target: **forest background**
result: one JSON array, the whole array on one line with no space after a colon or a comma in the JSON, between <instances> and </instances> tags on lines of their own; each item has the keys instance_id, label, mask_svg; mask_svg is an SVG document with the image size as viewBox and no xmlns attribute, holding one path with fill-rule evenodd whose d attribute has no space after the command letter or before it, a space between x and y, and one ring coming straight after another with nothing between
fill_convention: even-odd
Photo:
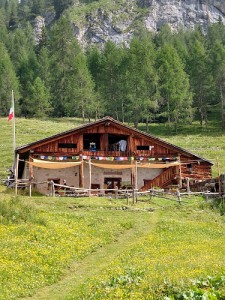
<instances>
[{"instance_id":1,"label":"forest background","mask_svg":"<svg viewBox=\"0 0 225 300\"><path fill-rule=\"evenodd\" d=\"M195 30L181 30L172 33L168 25L163 25L159 33L148 33L142 26L137 27L129 47L108 42L101 49L92 46L82 49L74 35L69 13L73 0L60 1L56 0L32 0L12 1L0 0L0 116L7 116L11 105L10 93L14 90L16 102L16 115L24 118L67 117L82 117L84 123L91 119L109 115L123 122L133 123L136 128L140 122L145 122L148 131L148 124L152 122L167 123L178 132L180 124L191 124L193 119L198 120L202 126L207 126L210 114L217 109L216 120L221 122L221 127L225 128L224 113L225 73L225 26L220 20L216 23L209 26L207 32L203 33L197 25ZM44 27L40 38L37 42L34 35L33 22L37 16L43 16L49 11L54 15L54 19L49 26ZM81 1L88 4L94 1Z\"/></svg>"}]
</instances>

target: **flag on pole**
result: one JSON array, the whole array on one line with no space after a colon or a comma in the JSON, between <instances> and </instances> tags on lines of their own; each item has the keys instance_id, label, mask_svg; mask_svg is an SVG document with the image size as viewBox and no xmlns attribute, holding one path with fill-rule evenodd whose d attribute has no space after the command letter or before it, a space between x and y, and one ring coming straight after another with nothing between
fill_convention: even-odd
<instances>
[{"instance_id":1,"label":"flag on pole","mask_svg":"<svg viewBox=\"0 0 225 300\"><path fill-rule=\"evenodd\" d=\"M14 101L13 92L12 95L12 101L9 114L8 117L8 121L12 120L14 117Z\"/></svg>"},{"instance_id":2,"label":"flag on pole","mask_svg":"<svg viewBox=\"0 0 225 300\"><path fill-rule=\"evenodd\" d=\"M12 89L11 107L10 110L8 117L8 121L11 121L12 119L12 123L13 137L13 148L15 152L16 146L16 141L15 126L15 115L14 100L14 93Z\"/></svg>"}]
</instances>

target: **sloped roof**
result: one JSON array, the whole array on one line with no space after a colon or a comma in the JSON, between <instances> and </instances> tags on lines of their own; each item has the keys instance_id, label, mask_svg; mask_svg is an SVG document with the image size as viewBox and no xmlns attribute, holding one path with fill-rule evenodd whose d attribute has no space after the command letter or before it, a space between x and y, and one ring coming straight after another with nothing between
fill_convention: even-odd
<instances>
[{"instance_id":1,"label":"sloped roof","mask_svg":"<svg viewBox=\"0 0 225 300\"><path fill-rule=\"evenodd\" d=\"M153 139L156 143L158 142L170 148L175 149L182 154L191 155L196 157L197 158L209 163L213 165L213 162L212 162L181 147L174 145L159 138L148 133L142 131L138 129L134 128L114 119L111 117L107 116L103 118L93 122L85 124L69 130L56 134L46 138L42 139L36 141L16 148L15 152L20 152L20 150L27 150L31 149L41 143L41 144L46 143L61 137L75 133L76 133L87 128L106 122L106 121L111 122L124 128L134 132L145 137Z\"/></svg>"}]
</instances>

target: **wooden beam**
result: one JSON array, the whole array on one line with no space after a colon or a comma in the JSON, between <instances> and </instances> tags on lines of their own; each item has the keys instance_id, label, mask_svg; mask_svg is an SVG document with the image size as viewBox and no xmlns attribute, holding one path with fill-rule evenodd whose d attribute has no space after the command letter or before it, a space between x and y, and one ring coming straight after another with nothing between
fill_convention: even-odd
<instances>
[{"instance_id":1,"label":"wooden beam","mask_svg":"<svg viewBox=\"0 0 225 300\"><path fill-rule=\"evenodd\" d=\"M18 191L18 173L19 159L19 155L18 152L16 156L15 169L14 173L15 175L15 194L17 197Z\"/></svg>"},{"instance_id":2,"label":"wooden beam","mask_svg":"<svg viewBox=\"0 0 225 300\"><path fill-rule=\"evenodd\" d=\"M29 179L33 179L34 176L33 171L33 165L29 164ZM33 160L32 156L30 154L29 156L29 162L32 162Z\"/></svg>"},{"instance_id":3,"label":"wooden beam","mask_svg":"<svg viewBox=\"0 0 225 300\"><path fill-rule=\"evenodd\" d=\"M103 151L107 151L108 149L108 133L104 133L100 135L100 150Z\"/></svg>"},{"instance_id":4,"label":"wooden beam","mask_svg":"<svg viewBox=\"0 0 225 300\"><path fill-rule=\"evenodd\" d=\"M178 157L178 161L180 162L178 169L179 167L179 178L178 176L179 180L178 184L181 189L182 187L182 178L181 163L181 158L179 153Z\"/></svg>"},{"instance_id":5,"label":"wooden beam","mask_svg":"<svg viewBox=\"0 0 225 300\"><path fill-rule=\"evenodd\" d=\"M135 176L134 171L134 167L132 167L131 170L131 183L134 189L135 181ZM131 163L132 163L132 162L131 161Z\"/></svg>"},{"instance_id":6,"label":"wooden beam","mask_svg":"<svg viewBox=\"0 0 225 300\"><path fill-rule=\"evenodd\" d=\"M138 174L137 161L135 161L135 190L139 189L138 188L137 186L138 184Z\"/></svg>"},{"instance_id":7,"label":"wooden beam","mask_svg":"<svg viewBox=\"0 0 225 300\"><path fill-rule=\"evenodd\" d=\"M91 159L89 159L89 196L91 196L91 185L92 177L91 174L92 176L91 172L92 174L91 169Z\"/></svg>"},{"instance_id":8,"label":"wooden beam","mask_svg":"<svg viewBox=\"0 0 225 300\"><path fill-rule=\"evenodd\" d=\"M82 162L79 166L79 187L82 188L84 187L84 165L83 160L81 157Z\"/></svg>"}]
</instances>

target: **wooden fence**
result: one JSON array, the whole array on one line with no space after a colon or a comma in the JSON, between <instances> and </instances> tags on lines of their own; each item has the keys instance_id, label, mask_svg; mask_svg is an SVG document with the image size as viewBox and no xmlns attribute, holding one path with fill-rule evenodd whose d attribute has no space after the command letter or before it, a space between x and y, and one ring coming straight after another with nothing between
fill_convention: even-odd
<instances>
[{"instance_id":1,"label":"wooden fence","mask_svg":"<svg viewBox=\"0 0 225 300\"><path fill-rule=\"evenodd\" d=\"M30 198L32 195L32 190L33 186L40 184L48 184L50 188L49 196L56 197L77 197L104 196L117 199L126 199L128 206L131 200L133 205L134 204L141 200L143 202L143 196L147 196L150 201L154 197L176 202L180 204L182 203L184 197L194 195L203 195L207 201L211 197L221 197L221 193L215 192L206 191L196 192L182 192L178 189L174 192L167 192L162 189L156 189L152 188L146 191L140 191L136 189L117 189L119 188L111 189L91 189L81 188L64 185L57 184L52 181L35 182L31 180L26 179L22 179L17 181L14 185L15 190L20 189L28 189Z\"/></svg>"}]
</instances>

